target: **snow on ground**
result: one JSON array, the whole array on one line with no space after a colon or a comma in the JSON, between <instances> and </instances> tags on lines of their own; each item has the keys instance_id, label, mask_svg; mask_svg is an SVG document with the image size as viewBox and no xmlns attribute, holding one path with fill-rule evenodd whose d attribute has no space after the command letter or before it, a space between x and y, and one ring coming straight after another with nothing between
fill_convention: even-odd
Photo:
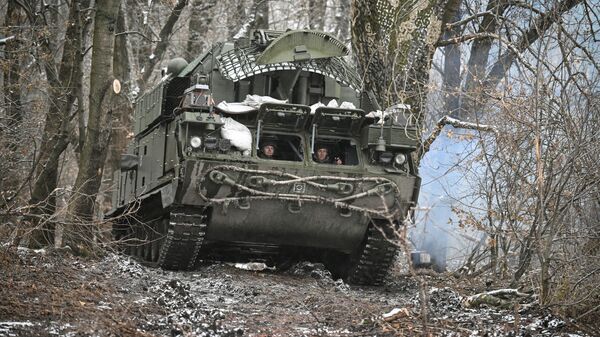
<instances>
[{"instance_id":1,"label":"snow on ground","mask_svg":"<svg viewBox=\"0 0 600 337\"><path fill-rule=\"evenodd\" d=\"M587 336L575 325L538 308L502 310L485 307L467 310L461 301L479 290L444 274L424 276L427 310L423 310L418 283L408 275L395 271L383 287L356 287L334 279L322 264L302 262L285 271L261 270L242 270L226 264L205 265L191 272L174 272L146 267L127 257L111 254L99 259L78 259L63 251L49 250L44 253L24 250L14 254L0 249L0 336L287 336L415 336L427 331L435 336ZM426 312L427 322L424 326L422 318Z\"/></svg>"}]
</instances>

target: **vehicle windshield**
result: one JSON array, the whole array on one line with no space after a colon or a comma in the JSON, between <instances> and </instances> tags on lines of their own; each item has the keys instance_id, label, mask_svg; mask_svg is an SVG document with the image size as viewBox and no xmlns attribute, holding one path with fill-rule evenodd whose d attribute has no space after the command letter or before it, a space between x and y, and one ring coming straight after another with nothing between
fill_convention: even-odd
<instances>
[{"instance_id":1,"label":"vehicle windshield","mask_svg":"<svg viewBox=\"0 0 600 337\"><path fill-rule=\"evenodd\" d=\"M355 142L353 140L345 139L317 139L315 142L314 152L312 156L313 162L320 164L347 165L358 165L358 156Z\"/></svg>"},{"instance_id":2,"label":"vehicle windshield","mask_svg":"<svg viewBox=\"0 0 600 337\"><path fill-rule=\"evenodd\" d=\"M257 149L257 155L259 158L273 160L296 161L304 161L304 154L301 137L290 135L275 134L264 132L261 135L258 151Z\"/></svg>"}]
</instances>

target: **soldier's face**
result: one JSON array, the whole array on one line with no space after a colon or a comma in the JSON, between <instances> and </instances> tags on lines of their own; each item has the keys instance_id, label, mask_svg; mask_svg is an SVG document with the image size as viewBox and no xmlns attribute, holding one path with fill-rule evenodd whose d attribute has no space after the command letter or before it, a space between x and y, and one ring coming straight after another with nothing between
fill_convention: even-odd
<instances>
[{"instance_id":1,"label":"soldier's face","mask_svg":"<svg viewBox=\"0 0 600 337\"><path fill-rule=\"evenodd\" d=\"M275 152L274 146L270 145L265 145L263 148L263 154L264 152L265 156L272 157L274 154L274 150Z\"/></svg>"},{"instance_id":2,"label":"soldier's face","mask_svg":"<svg viewBox=\"0 0 600 337\"><path fill-rule=\"evenodd\" d=\"M324 148L321 148L317 150L317 156L318 160L322 161L326 159L328 155L328 150Z\"/></svg>"}]
</instances>

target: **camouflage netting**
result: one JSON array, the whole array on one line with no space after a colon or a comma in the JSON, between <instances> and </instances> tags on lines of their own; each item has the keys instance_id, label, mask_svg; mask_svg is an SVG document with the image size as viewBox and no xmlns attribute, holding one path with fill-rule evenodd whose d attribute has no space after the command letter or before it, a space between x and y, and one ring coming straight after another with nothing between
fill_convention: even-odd
<instances>
[{"instance_id":1,"label":"camouflage netting","mask_svg":"<svg viewBox=\"0 0 600 337\"><path fill-rule=\"evenodd\" d=\"M427 1L405 0L379 0L375 1L363 0L357 0L353 2L352 22L352 41L360 70L365 79L365 89L373 90L380 104L385 107L398 103L410 104L414 112L419 113L425 99L424 88L429 78L428 73L434 49L434 44L439 35L441 22L437 18L435 8L437 2L432 0Z\"/></svg>"},{"instance_id":2,"label":"camouflage netting","mask_svg":"<svg viewBox=\"0 0 600 337\"><path fill-rule=\"evenodd\" d=\"M237 81L260 74L274 71L287 70L294 70L301 69L305 71L317 73L333 78L340 83L348 86L358 91L362 88L360 79L357 75L346 63L341 57L337 57L320 59L313 59L302 62L284 62L271 64L261 65L256 64L256 60L262 54L262 48L255 46L246 47L232 50L221 55L218 59L218 66L221 74L226 78L233 81Z\"/></svg>"}]
</instances>

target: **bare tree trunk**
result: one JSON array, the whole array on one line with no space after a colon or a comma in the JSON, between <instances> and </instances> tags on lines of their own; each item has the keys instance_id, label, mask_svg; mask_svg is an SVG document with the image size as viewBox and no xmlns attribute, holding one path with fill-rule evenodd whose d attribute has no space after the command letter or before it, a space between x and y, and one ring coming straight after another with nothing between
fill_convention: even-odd
<instances>
[{"instance_id":1,"label":"bare tree trunk","mask_svg":"<svg viewBox=\"0 0 600 337\"><path fill-rule=\"evenodd\" d=\"M529 267L531 262L531 258L533 254L535 235L537 228L535 222L531 227L528 236L525 238L520 250L519 256L518 269L514 272L512 281L511 282L511 287L516 287L520 279L525 273Z\"/></svg>"},{"instance_id":2,"label":"bare tree trunk","mask_svg":"<svg viewBox=\"0 0 600 337\"><path fill-rule=\"evenodd\" d=\"M243 24L245 19L246 19L245 2L244 0L241 0L236 3L235 11L228 11L227 16L228 37L233 37L239 31Z\"/></svg>"},{"instance_id":3,"label":"bare tree trunk","mask_svg":"<svg viewBox=\"0 0 600 337\"><path fill-rule=\"evenodd\" d=\"M503 53L493 65L483 83L483 87L487 89L495 88L517 58L518 54L523 52L530 46L547 30L555 23L560 20L561 16L574 7L583 2L583 0L564 0L557 3L547 12L540 14L532 23L529 30L522 35L519 40L515 41L514 47Z\"/></svg>"},{"instance_id":4,"label":"bare tree trunk","mask_svg":"<svg viewBox=\"0 0 600 337\"><path fill-rule=\"evenodd\" d=\"M131 130L133 115L133 108L128 100L123 100L124 102L114 109L113 113L116 124L111 131L109 151L106 163L105 182L104 205L108 206L112 194L110 189L115 188L113 178L114 172L119 169L120 157L127 145L128 141L128 135ZM114 77L120 81L122 86L121 90L124 94L131 92L132 79L131 76L130 47L127 34L118 34L129 30L126 23L126 3L122 2L118 14L116 26L115 48L113 58L113 71Z\"/></svg>"},{"instance_id":5,"label":"bare tree trunk","mask_svg":"<svg viewBox=\"0 0 600 337\"><path fill-rule=\"evenodd\" d=\"M336 25L335 34L340 41L347 42L350 38L350 21L349 16L350 18L351 0L339 0L339 4L336 10L335 17Z\"/></svg>"},{"instance_id":6,"label":"bare tree trunk","mask_svg":"<svg viewBox=\"0 0 600 337\"><path fill-rule=\"evenodd\" d=\"M213 22L214 14L215 14L213 9L216 4L216 0L207 1L203 0L193 0L192 5L192 11L189 23L189 38L186 50L189 56L188 61L190 61L197 57L207 49L210 45L206 40L206 34L209 30Z\"/></svg>"},{"instance_id":7,"label":"bare tree trunk","mask_svg":"<svg viewBox=\"0 0 600 337\"><path fill-rule=\"evenodd\" d=\"M308 8L309 28L313 30L318 30L322 31L324 27L326 10L327 1L319 0L308 0Z\"/></svg>"},{"instance_id":8,"label":"bare tree trunk","mask_svg":"<svg viewBox=\"0 0 600 337\"><path fill-rule=\"evenodd\" d=\"M7 42L4 50L4 54L9 66L4 69L3 77L4 81L3 89L4 95L4 106L6 110L6 129L2 128L1 132L5 133L9 140L23 120L23 115L20 94L20 62L21 58L19 50L21 46L20 38L13 38ZM8 27L16 27L23 24L24 18L21 9L17 7L15 2L9 0L4 25ZM15 144L9 144L11 148L15 149Z\"/></svg>"},{"instance_id":9,"label":"bare tree trunk","mask_svg":"<svg viewBox=\"0 0 600 337\"><path fill-rule=\"evenodd\" d=\"M83 252L93 242L94 228L89 222L93 219L95 201L100 185L111 132L112 116L112 92L111 87L113 80L113 53L117 19L120 1L115 0L106 0L96 4L93 40L92 60L90 77L89 116L85 141L79 160L79 169L74 188L74 196L68 210L73 223L77 223L80 225L73 225L65 231L66 242L76 251Z\"/></svg>"},{"instance_id":10,"label":"bare tree trunk","mask_svg":"<svg viewBox=\"0 0 600 337\"><path fill-rule=\"evenodd\" d=\"M71 108L75 100L77 90L80 90L79 82L81 77L81 31L79 3L74 1L70 4L69 15L69 22L65 38L68 42L64 44L61 62L58 68L58 78L56 78L57 67L50 64L50 60L46 61L45 70L50 83L50 105L43 131L38 170L29 203L33 207L35 213L48 215L54 213L56 205L54 192L58 182L58 169L61 155L68 146L68 140ZM34 231L30 241L32 246L45 245L51 245L54 241L54 224L47 222L38 230ZM51 55L47 47L46 54Z\"/></svg>"},{"instance_id":11,"label":"bare tree trunk","mask_svg":"<svg viewBox=\"0 0 600 337\"><path fill-rule=\"evenodd\" d=\"M253 0L253 8L255 12L255 18L253 26L252 24L252 29L269 29L269 4L268 0Z\"/></svg>"},{"instance_id":12,"label":"bare tree trunk","mask_svg":"<svg viewBox=\"0 0 600 337\"><path fill-rule=\"evenodd\" d=\"M173 29L181 14L184 8L187 4L187 0L178 0L166 21L159 34L160 41L158 42L151 55L146 58L143 67L144 71L142 77L138 83L139 87L143 90L153 72L153 70L157 63L161 60L169 45L170 41L170 37L173 32Z\"/></svg>"},{"instance_id":13,"label":"bare tree trunk","mask_svg":"<svg viewBox=\"0 0 600 337\"><path fill-rule=\"evenodd\" d=\"M18 176L20 171L17 162L17 152L19 148L19 139L22 139L20 129L23 119L23 112L21 98L21 61L24 53L21 49L23 45L19 30L14 27L19 27L25 22L25 16L12 0L8 5L5 19L3 25L7 27L6 32L9 39L6 43L3 52L3 84L2 88L3 98L0 102L0 106L5 113L0 120L0 146L5 149L0 160L0 190L2 194L0 200L0 208L4 207L17 192L19 181Z\"/></svg>"},{"instance_id":14,"label":"bare tree trunk","mask_svg":"<svg viewBox=\"0 0 600 337\"><path fill-rule=\"evenodd\" d=\"M452 44L444 47L444 66L443 81L444 103L444 109L443 114L447 114L453 117L460 118L458 112L460 105L461 76L460 72L461 64L461 56L460 45ZM453 0L454 6L445 13L453 23L461 19L460 0ZM448 39L458 37L461 33L461 26L455 26L450 29L444 31L443 38Z\"/></svg>"},{"instance_id":15,"label":"bare tree trunk","mask_svg":"<svg viewBox=\"0 0 600 337\"><path fill-rule=\"evenodd\" d=\"M234 17L237 21L227 23L231 33L231 29L238 28L232 36L235 38L246 36L255 29L269 29L269 24L268 20L269 14L268 0L253 0L253 4L247 16L241 13L246 13L243 9L238 7L240 16Z\"/></svg>"},{"instance_id":16,"label":"bare tree trunk","mask_svg":"<svg viewBox=\"0 0 600 337\"><path fill-rule=\"evenodd\" d=\"M395 1L379 1L375 3L365 0L354 0L352 15L352 40L360 71L364 75L365 89L373 91L381 107L387 107L399 103L410 104L418 125L422 123L423 108L427 91L425 87L428 82L430 65L433 57L434 45L441 33L441 16L444 12L436 8L438 2L433 0L416 2L407 0Z\"/></svg>"},{"instance_id":17,"label":"bare tree trunk","mask_svg":"<svg viewBox=\"0 0 600 337\"><path fill-rule=\"evenodd\" d=\"M491 48L494 41L493 37L482 37L474 41L471 47L469 59L467 65L467 76L464 89L465 93L461 111L457 114L458 118L465 119L477 108L477 104L481 101L481 82L485 79L487 66ZM478 30L478 34L494 34L498 29L501 24L501 17L509 7L510 3L504 0L489 0L486 10L487 14L484 15Z\"/></svg>"}]
</instances>

